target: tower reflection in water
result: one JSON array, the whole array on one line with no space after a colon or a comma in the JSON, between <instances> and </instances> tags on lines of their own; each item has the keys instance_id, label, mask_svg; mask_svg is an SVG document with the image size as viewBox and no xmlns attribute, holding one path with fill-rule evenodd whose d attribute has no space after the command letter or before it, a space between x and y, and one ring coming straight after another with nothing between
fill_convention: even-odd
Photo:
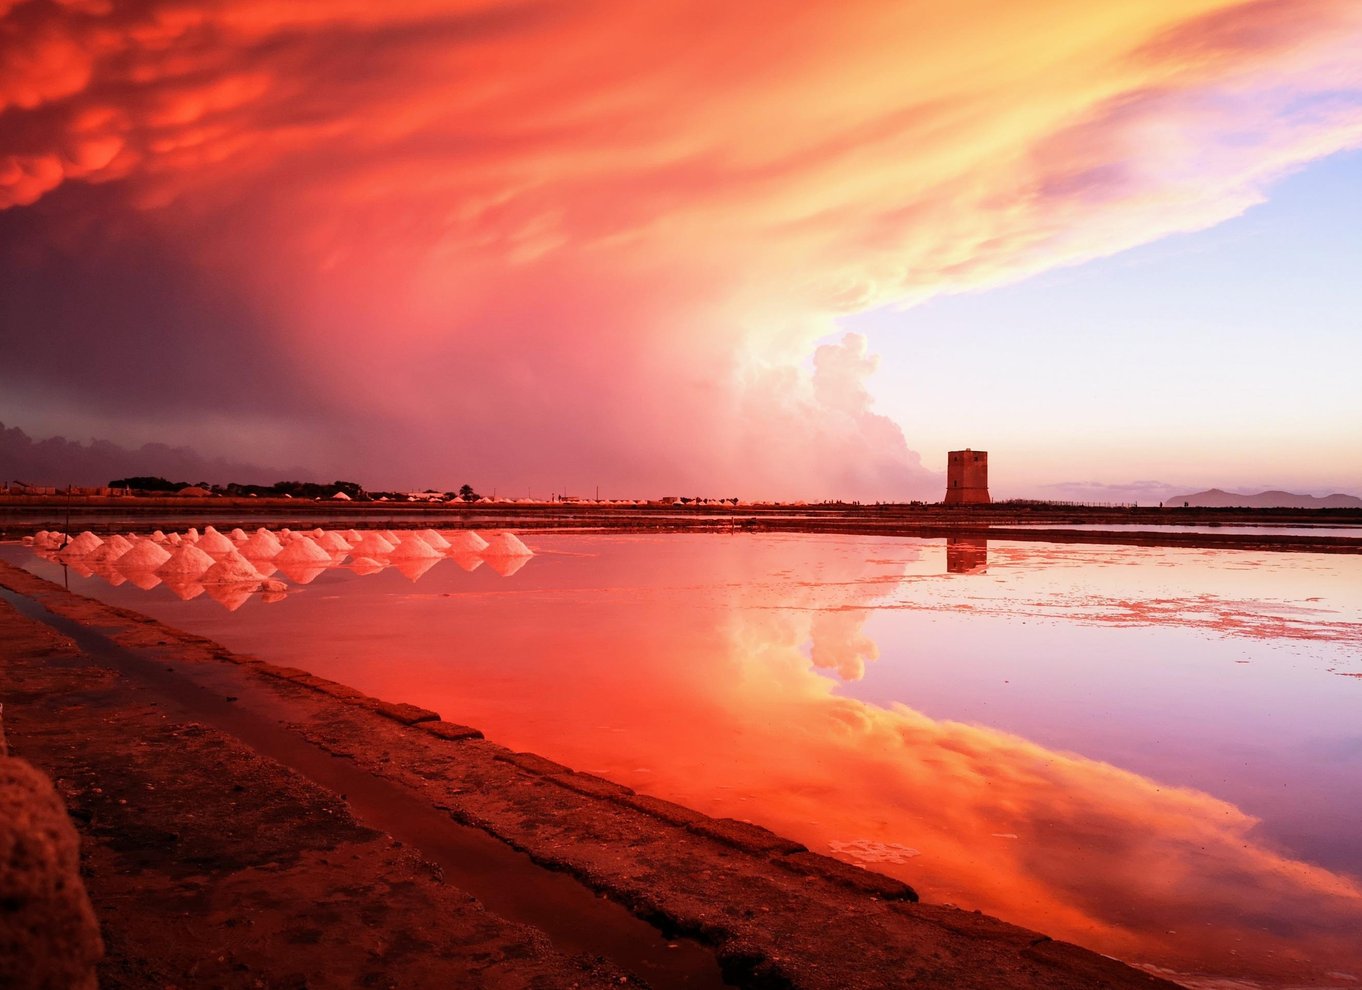
<instances>
[{"instance_id":1,"label":"tower reflection in water","mask_svg":"<svg viewBox=\"0 0 1362 990\"><path fill-rule=\"evenodd\" d=\"M988 554L987 550L988 542L985 537L947 537L946 542L946 564L948 573L957 574L982 574L987 573Z\"/></svg>"}]
</instances>

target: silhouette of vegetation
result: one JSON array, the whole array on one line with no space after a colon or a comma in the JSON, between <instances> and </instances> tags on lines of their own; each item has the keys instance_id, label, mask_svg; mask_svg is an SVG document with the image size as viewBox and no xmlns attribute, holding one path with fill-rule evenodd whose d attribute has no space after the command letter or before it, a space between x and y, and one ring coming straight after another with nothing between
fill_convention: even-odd
<instances>
[{"instance_id":1,"label":"silhouette of vegetation","mask_svg":"<svg viewBox=\"0 0 1362 990\"><path fill-rule=\"evenodd\" d=\"M150 492L176 492L183 488L188 487L191 483L183 481L173 482L158 476L134 476L125 478L113 480L108 483L109 488L127 488L133 491Z\"/></svg>"}]
</instances>

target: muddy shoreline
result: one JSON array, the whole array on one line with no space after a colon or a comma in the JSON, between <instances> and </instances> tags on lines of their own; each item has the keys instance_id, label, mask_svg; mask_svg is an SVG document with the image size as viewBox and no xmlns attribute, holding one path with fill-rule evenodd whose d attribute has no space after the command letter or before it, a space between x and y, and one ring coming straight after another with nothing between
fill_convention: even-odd
<instances>
[{"instance_id":1,"label":"muddy shoreline","mask_svg":"<svg viewBox=\"0 0 1362 990\"><path fill-rule=\"evenodd\" d=\"M650 985L839 988L891 986L1146 987L1173 985L1094 953L975 913L922 902L901 882L830 859L752 824L706 816L530 754L516 753L402 699L379 700L305 672L240 655L137 614L72 594L19 569L0 564L0 691L10 749L55 777L81 834L86 878L109 951L100 971L104 986L557 986ZM584 921L583 891L619 914ZM462 846L471 831L492 846Z\"/></svg>"}]
</instances>

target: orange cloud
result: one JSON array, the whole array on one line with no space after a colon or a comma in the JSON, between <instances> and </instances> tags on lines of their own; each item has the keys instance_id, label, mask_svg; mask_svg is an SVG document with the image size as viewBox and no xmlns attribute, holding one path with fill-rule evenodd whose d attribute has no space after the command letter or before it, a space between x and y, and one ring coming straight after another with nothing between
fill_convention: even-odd
<instances>
[{"instance_id":1,"label":"orange cloud","mask_svg":"<svg viewBox=\"0 0 1362 990\"><path fill-rule=\"evenodd\" d=\"M584 482L606 470L623 484L745 486L785 494L819 494L821 479L853 479L855 496L935 493L895 426L869 412L829 408L805 360L840 312L998 282L1221 221L1259 200L1267 184L1300 164L1362 141L1357 50L1362 14L1348 0L1083 3L844 4L830 8L754 2L718 11L685 3L599 4L166 2L66 5L13 3L2 20L0 207L29 205L69 183L118 180L122 205L250 300L279 329L270 358L297 371L338 422L357 403L411 445L394 444L388 466L409 462L441 434L430 423L473 417L460 457L513 475L512 442L545 459L546 476ZM106 112L93 134L78 122ZM549 420L562 435L539 443ZM677 435L657 442L664 419Z\"/></svg>"}]
</instances>

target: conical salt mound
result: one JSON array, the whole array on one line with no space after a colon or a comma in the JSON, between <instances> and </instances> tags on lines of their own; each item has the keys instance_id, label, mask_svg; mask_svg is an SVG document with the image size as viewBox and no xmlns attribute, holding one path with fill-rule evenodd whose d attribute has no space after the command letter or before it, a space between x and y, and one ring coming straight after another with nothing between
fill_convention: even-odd
<instances>
[{"instance_id":1,"label":"conical salt mound","mask_svg":"<svg viewBox=\"0 0 1362 990\"><path fill-rule=\"evenodd\" d=\"M450 553L479 553L487 548L488 542L473 530L458 530L451 534L448 540Z\"/></svg>"},{"instance_id":2,"label":"conical salt mound","mask_svg":"<svg viewBox=\"0 0 1362 990\"><path fill-rule=\"evenodd\" d=\"M506 531L498 531L491 535L483 552L484 557L516 557L533 556L533 551L528 547L513 533Z\"/></svg>"},{"instance_id":3,"label":"conical salt mound","mask_svg":"<svg viewBox=\"0 0 1362 990\"><path fill-rule=\"evenodd\" d=\"M112 563L134 546L132 542L120 535L115 534L92 552L89 559L93 562Z\"/></svg>"},{"instance_id":4,"label":"conical salt mound","mask_svg":"<svg viewBox=\"0 0 1362 990\"><path fill-rule=\"evenodd\" d=\"M389 529L379 531L379 535L381 536L390 543L395 546L401 542L401 537Z\"/></svg>"},{"instance_id":5,"label":"conical salt mound","mask_svg":"<svg viewBox=\"0 0 1362 990\"><path fill-rule=\"evenodd\" d=\"M332 556L309 537L300 535L286 547L274 558L274 562L279 565L292 564L329 564Z\"/></svg>"},{"instance_id":6,"label":"conical salt mound","mask_svg":"<svg viewBox=\"0 0 1362 990\"><path fill-rule=\"evenodd\" d=\"M151 540L141 540L117 559L116 565L121 572L129 575L139 572L152 573L171 557L170 552Z\"/></svg>"},{"instance_id":7,"label":"conical salt mound","mask_svg":"<svg viewBox=\"0 0 1362 990\"><path fill-rule=\"evenodd\" d=\"M228 535L233 542L239 544L245 542L248 538L244 530L239 527L232 529Z\"/></svg>"},{"instance_id":8,"label":"conical salt mound","mask_svg":"<svg viewBox=\"0 0 1362 990\"><path fill-rule=\"evenodd\" d=\"M195 545L209 555L216 557L236 549L232 541L212 527L208 527Z\"/></svg>"},{"instance_id":9,"label":"conical salt mound","mask_svg":"<svg viewBox=\"0 0 1362 990\"><path fill-rule=\"evenodd\" d=\"M258 584L264 578L245 557L233 550L219 559L203 573L199 580L207 587L214 585L251 582Z\"/></svg>"},{"instance_id":10,"label":"conical salt mound","mask_svg":"<svg viewBox=\"0 0 1362 990\"><path fill-rule=\"evenodd\" d=\"M444 551L449 549L451 545L447 539L435 529L425 529L416 534L433 548L439 551Z\"/></svg>"},{"instance_id":11,"label":"conical salt mound","mask_svg":"<svg viewBox=\"0 0 1362 990\"><path fill-rule=\"evenodd\" d=\"M164 580L172 577L184 579L197 579L214 565L214 558L198 545L186 543L176 549L171 555L156 571Z\"/></svg>"},{"instance_id":12,"label":"conical salt mound","mask_svg":"<svg viewBox=\"0 0 1362 990\"><path fill-rule=\"evenodd\" d=\"M150 539L159 544L162 544L166 542L168 538L166 533L160 529L156 529L151 535Z\"/></svg>"},{"instance_id":13,"label":"conical salt mound","mask_svg":"<svg viewBox=\"0 0 1362 990\"><path fill-rule=\"evenodd\" d=\"M103 540L89 531L84 531L68 544L60 552L60 556L64 558L84 557L92 553L103 544Z\"/></svg>"},{"instance_id":14,"label":"conical salt mound","mask_svg":"<svg viewBox=\"0 0 1362 990\"><path fill-rule=\"evenodd\" d=\"M249 559L258 560L270 560L279 554L283 548L279 540L267 530L259 529L237 548L240 553Z\"/></svg>"},{"instance_id":15,"label":"conical salt mound","mask_svg":"<svg viewBox=\"0 0 1362 990\"><path fill-rule=\"evenodd\" d=\"M182 540L184 540L197 543L200 538L200 534L196 527L191 527L182 535Z\"/></svg>"},{"instance_id":16,"label":"conical salt mound","mask_svg":"<svg viewBox=\"0 0 1362 990\"><path fill-rule=\"evenodd\" d=\"M356 530L352 528L339 533L348 543L352 545L358 542L362 535Z\"/></svg>"},{"instance_id":17,"label":"conical salt mound","mask_svg":"<svg viewBox=\"0 0 1362 990\"><path fill-rule=\"evenodd\" d=\"M389 556L394 560L403 559L412 559L417 560L435 558L441 556L440 552L436 550L418 536L413 533L404 538L391 552Z\"/></svg>"},{"instance_id":18,"label":"conical salt mound","mask_svg":"<svg viewBox=\"0 0 1362 990\"><path fill-rule=\"evenodd\" d=\"M334 553L342 551L348 553L350 550L350 545L339 532L324 532L316 541L317 545L329 552Z\"/></svg>"},{"instance_id":19,"label":"conical salt mound","mask_svg":"<svg viewBox=\"0 0 1362 990\"><path fill-rule=\"evenodd\" d=\"M388 541L375 531L366 531L352 548L352 553L357 557L385 557L393 551L394 544Z\"/></svg>"}]
</instances>

